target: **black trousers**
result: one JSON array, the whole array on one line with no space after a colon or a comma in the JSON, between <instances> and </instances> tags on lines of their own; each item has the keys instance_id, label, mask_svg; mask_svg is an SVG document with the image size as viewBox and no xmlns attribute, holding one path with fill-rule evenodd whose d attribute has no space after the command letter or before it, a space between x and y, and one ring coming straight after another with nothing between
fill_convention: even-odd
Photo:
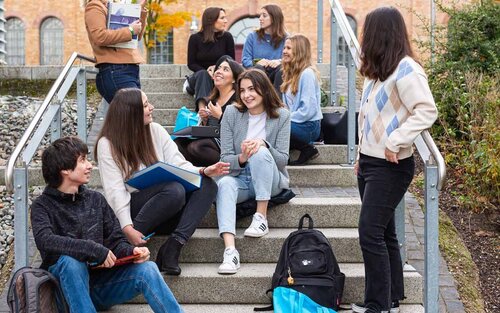
<instances>
[{"instance_id":1,"label":"black trousers","mask_svg":"<svg viewBox=\"0 0 500 313\"><path fill-rule=\"evenodd\" d=\"M368 156L360 154L359 167L357 180L362 204L359 222L359 238L364 260L365 272L365 306L374 308L378 310L389 310L392 301L404 299L403 269L399 245L396 234L394 213L396 207L403 197L414 175L414 161L413 157L401 160L397 164L389 162L383 159Z\"/></svg>"},{"instance_id":2,"label":"black trousers","mask_svg":"<svg viewBox=\"0 0 500 313\"><path fill-rule=\"evenodd\" d=\"M197 106L199 100L205 97L209 96L214 86L212 77L208 74L207 70L199 70L188 77L189 86L194 90L195 102Z\"/></svg>"},{"instance_id":3,"label":"black trousers","mask_svg":"<svg viewBox=\"0 0 500 313\"><path fill-rule=\"evenodd\" d=\"M131 215L135 229L146 235L154 231L158 234L170 234L184 244L192 235L203 218L209 210L216 197L217 189L217 185L211 178L203 177L200 189L187 193L182 185L177 182L172 182L160 184L151 187L131 194Z\"/></svg>"}]
</instances>

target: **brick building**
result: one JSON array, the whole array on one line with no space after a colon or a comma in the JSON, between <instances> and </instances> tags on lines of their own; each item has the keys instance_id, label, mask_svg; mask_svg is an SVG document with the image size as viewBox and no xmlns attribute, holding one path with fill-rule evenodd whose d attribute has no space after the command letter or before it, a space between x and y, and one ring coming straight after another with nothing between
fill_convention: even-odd
<instances>
[{"instance_id":1,"label":"brick building","mask_svg":"<svg viewBox=\"0 0 500 313\"><path fill-rule=\"evenodd\" d=\"M74 50L87 55L92 55L84 24L84 7L86 0L67 0L63 1L45 0L5 0L7 39L7 62L12 65L62 64ZM273 0L269 1L247 0L236 1L188 0L179 0L177 4L168 7L169 11L181 11L193 12L194 21L174 30L169 36L168 40L160 45L152 55L152 63L171 63L186 64L187 43L190 32L200 25L201 14L206 7L213 6L225 7L229 22L229 31L234 35L238 50L243 44L247 33L258 27L258 13L261 6L268 3L276 3L283 9L287 30L291 33L303 33L311 40L314 58L317 54L317 0ZM375 8L384 5L401 5L400 9L404 15L412 38L425 36L421 30L421 21L407 9L417 12L425 17L430 17L430 0L397 0L390 1L368 0L346 0L340 1L356 33L360 33L366 14ZM330 18L329 1L323 0L323 21L324 27L323 62L329 63L330 39ZM446 23L446 16L437 13L436 23Z\"/></svg>"}]
</instances>

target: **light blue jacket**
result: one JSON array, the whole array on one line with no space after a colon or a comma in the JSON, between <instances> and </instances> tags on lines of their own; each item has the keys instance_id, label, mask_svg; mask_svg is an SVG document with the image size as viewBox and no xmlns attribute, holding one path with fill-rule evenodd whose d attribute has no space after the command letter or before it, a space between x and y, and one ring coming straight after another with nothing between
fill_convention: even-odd
<instances>
[{"instance_id":1,"label":"light blue jacket","mask_svg":"<svg viewBox=\"0 0 500 313\"><path fill-rule=\"evenodd\" d=\"M230 175L235 176L239 175L242 169L238 160L238 155L241 154L241 142L246 139L248 129L249 115L248 111L241 113L234 105L228 106L222 118L220 135L221 143L221 161L230 163L231 170ZM289 187L289 176L286 167L289 158L290 126L290 112L284 108L280 108L278 112L280 117L274 119L267 117L265 126L266 134L266 142L280 173L280 180L279 187L284 189Z\"/></svg>"},{"instance_id":2,"label":"light blue jacket","mask_svg":"<svg viewBox=\"0 0 500 313\"><path fill-rule=\"evenodd\" d=\"M300 76L297 94L294 97L289 90L282 95L283 101L288 107L291 113L291 122L301 123L311 121L321 120L323 118L321 110L321 97L319 83L314 72L311 68L307 68L302 72Z\"/></svg>"},{"instance_id":3,"label":"light blue jacket","mask_svg":"<svg viewBox=\"0 0 500 313\"><path fill-rule=\"evenodd\" d=\"M264 39L260 40L256 32L250 33L245 42L243 51L242 56L242 63L245 68L253 67L253 59L263 59L274 60L281 59L284 45L286 38L282 40L279 46L275 49L270 40L271 36L267 34L264 35Z\"/></svg>"}]
</instances>

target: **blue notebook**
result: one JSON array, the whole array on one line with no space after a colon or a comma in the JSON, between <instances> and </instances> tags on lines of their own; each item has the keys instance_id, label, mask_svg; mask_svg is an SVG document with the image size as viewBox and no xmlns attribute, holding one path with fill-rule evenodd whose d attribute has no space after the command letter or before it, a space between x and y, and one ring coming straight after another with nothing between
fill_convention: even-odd
<instances>
[{"instance_id":1,"label":"blue notebook","mask_svg":"<svg viewBox=\"0 0 500 313\"><path fill-rule=\"evenodd\" d=\"M157 184L165 182L176 181L182 184L187 193L200 188L202 178L200 174L185 170L176 166L162 162L158 162L133 174L131 178L125 182L128 185L139 190L142 190Z\"/></svg>"}]
</instances>

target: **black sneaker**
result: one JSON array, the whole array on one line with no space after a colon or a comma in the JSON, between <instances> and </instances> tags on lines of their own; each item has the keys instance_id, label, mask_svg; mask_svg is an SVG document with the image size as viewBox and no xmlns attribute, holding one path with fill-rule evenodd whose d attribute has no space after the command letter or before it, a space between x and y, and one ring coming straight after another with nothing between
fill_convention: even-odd
<instances>
[{"instance_id":1,"label":"black sneaker","mask_svg":"<svg viewBox=\"0 0 500 313\"><path fill-rule=\"evenodd\" d=\"M371 309L374 313L375 312L373 309L365 307L365 304L363 303L353 303L352 306L352 311L358 313L370 313L369 309L370 311ZM392 302L390 311L388 312L392 313L399 313L399 301L395 300L397 301ZM387 312L388 311L381 311L383 312Z\"/></svg>"},{"instance_id":2,"label":"black sneaker","mask_svg":"<svg viewBox=\"0 0 500 313\"><path fill-rule=\"evenodd\" d=\"M319 156L319 152L316 147L312 145L308 145L307 147L302 150L297 160L289 162L289 165L301 165L305 163L310 160L312 160L318 157Z\"/></svg>"}]
</instances>

